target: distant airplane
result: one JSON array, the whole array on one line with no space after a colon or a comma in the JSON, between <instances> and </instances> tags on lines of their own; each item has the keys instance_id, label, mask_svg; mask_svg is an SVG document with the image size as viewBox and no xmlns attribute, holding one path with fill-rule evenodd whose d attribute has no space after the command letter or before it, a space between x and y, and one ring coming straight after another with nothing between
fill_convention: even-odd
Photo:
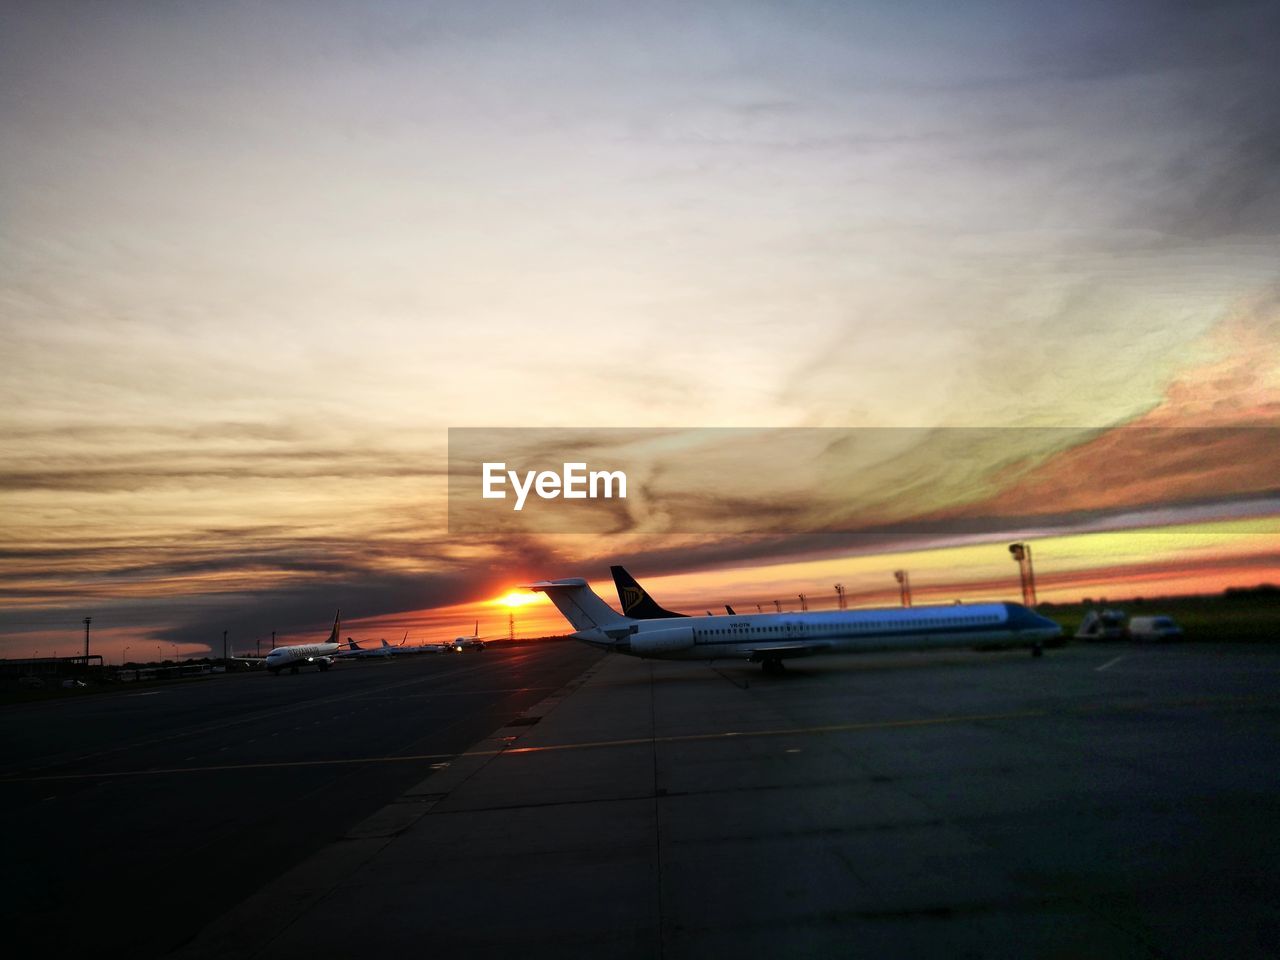
<instances>
[{"instance_id":1,"label":"distant airplane","mask_svg":"<svg viewBox=\"0 0 1280 960\"><path fill-rule=\"evenodd\" d=\"M342 646L339 642L340 626L340 609L336 615L329 638L326 642L306 644L279 646L271 650L265 659L266 668L274 675L278 675L284 669L288 668L291 673L298 673L300 668L305 665L316 665L322 671L327 671L335 662L335 656Z\"/></svg>"},{"instance_id":2,"label":"distant airplane","mask_svg":"<svg viewBox=\"0 0 1280 960\"><path fill-rule=\"evenodd\" d=\"M817 654L962 647L993 643L1027 645L1039 656L1044 641L1061 635L1060 625L1016 603L1005 603L813 612L802 612L646 619L619 614L592 591L584 578L570 578L529 584L524 588L546 594L575 629L572 637L598 647L638 657L683 660L739 659L761 663L766 674L782 673L785 659ZM633 599L631 610L644 609L648 595L628 576L638 593Z\"/></svg>"},{"instance_id":3,"label":"distant airplane","mask_svg":"<svg viewBox=\"0 0 1280 960\"><path fill-rule=\"evenodd\" d=\"M462 652L465 650L483 650L485 647L484 638L480 637L478 633L478 619L472 635L456 637L450 646L455 652Z\"/></svg>"},{"instance_id":4,"label":"distant airplane","mask_svg":"<svg viewBox=\"0 0 1280 960\"><path fill-rule=\"evenodd\" d=\"M407 644L407 632L400 645L390 648L396 656L405 655L438 654L452 652L454 648L453 642L436 642L413 644Z\"/></svg>"},{"instance_id":5,"label":"distant airplane","mask_svg":"<svg viewBox=\"0 0 1280 960\"><path fill-rule=\"evenodd\" d=\"M341 658L369 659L374 658L389 658L403 651L403 645L407 637L407 630L405 638L398 647L391 645L384 639L380 640L380 647L368 648L360 646L359 642L348 637L346 643L346 649L338 651L335 656Z\"/></svg>"}]
</instances>

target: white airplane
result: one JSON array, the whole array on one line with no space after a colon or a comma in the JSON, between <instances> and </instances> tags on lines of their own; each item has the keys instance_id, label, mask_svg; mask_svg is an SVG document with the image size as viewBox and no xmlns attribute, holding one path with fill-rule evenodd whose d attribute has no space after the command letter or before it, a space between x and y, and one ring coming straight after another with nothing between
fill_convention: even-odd
<instances>
[{"instance_id":1,"label":"white airplane","mask_svg":"<svg viewBox=\"0 0 1280 960\"><path fill-rule=\"evenodd\" d=\"M384 638L380 642L380 646L370 648L362 647L358 641L348 637L346 643L346 649L339 650L334 656L340 658L370 659L375 658L389 658L401 652L407 652L403 646L404 640L397 646L390 645ZM407 631L405 638L407 641Z\"/></svg>"},{"instance_id":2,"label":"white airplane","mask_svg":"<svg viewBox=\"0 0 1280 960\"><path fill-rule=\"evenodd\" d=\"M284 668L296 674L303 665L317 665L321 671L327 671L336 661L335 656L340 649L339 637L340 629L340 609L336 616L329 638L326 642L306 644L280 646L271 650L265 659L266 668L274 675L278 675Z\"/></svg>"},{"instance_id":3,"label":"white airplane","mask_svg":"<svg viewBox=\"0 0 1280 960\"><path fill-rule=\"evenodd\" d=\"M478 621L477 621L472 635L456 637L448 647L457 652L462 652L465 650L481 650L485 649L484 638L478 634Z\"/></svg>"},{"instance_id":4,"label":"white airplane","mask_svg":"<svg viewBox=\"0 0 1280 960\"><path fill-rule=\"evenodd\" d=\"M584 578L572 578L531 583L524 588L546 594L575 629L573 637L594 646L638 657L681 660L737 659L761 663L765 673L782 673L785 659L824 653L846 653L973 646L983 644L1028 645L1038 657L1044 641L1061 635L1061 626L1016 603L1004 603L792 613L780 613L639 619L618 613L592 591Z\"/></svg>"}]
</instances>

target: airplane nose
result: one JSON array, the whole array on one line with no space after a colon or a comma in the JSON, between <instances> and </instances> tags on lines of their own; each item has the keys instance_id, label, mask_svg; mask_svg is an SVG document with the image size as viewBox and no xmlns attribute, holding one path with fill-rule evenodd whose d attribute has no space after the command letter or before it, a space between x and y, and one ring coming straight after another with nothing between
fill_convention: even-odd
<instances>
[{"instance_id":1,"label":"airplane nose","mask_svg":"<svg viewBox=\"0 0 1280 960\"><path fill-rule=\"evenodd\" d=\"M1036 622L1036 629L1047 637L1058 637L1062 635L1062 626L1055 621L1037 613L1033 615Z\"/></svg>"},{"instance_id":2,"label":"airplane nose","mask_svg":"<svg viewBox=\"0 0 1280 960\"><path fill-rule=\"evenodd\" d=\"M1026 635L1032 635L1042 638L1061 637L1062 629L1058 623L1042 615L1019 604L1007 604L1009 619L1008 625L1019 633Z\"/></svg>"}]
</instances>

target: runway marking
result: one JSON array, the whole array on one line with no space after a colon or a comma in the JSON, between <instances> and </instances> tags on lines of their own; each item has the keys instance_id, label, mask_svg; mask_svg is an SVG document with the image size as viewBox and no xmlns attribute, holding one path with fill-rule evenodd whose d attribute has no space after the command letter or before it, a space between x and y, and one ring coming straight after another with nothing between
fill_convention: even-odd
<instances>
[{"instance_id":1,"label":"runway marking","mask_svg":"<svg viewBox=\"0 0 1280 960\"><path fill-rule=\"evenodd\" d=\"M1129 654L1123 654L1116 657L1104 664L1096 668L1095 667L1095 672L1102 672L1126 658Z\"/></svg>"},{"instance_id":2,"label":"runway marking","mask_svg":"<svg viewBox=\"0 0 1280 960\"><path fill-rule=\"evenodd\" d=\"M348 758L302 761L285 761L167 768L24 777L0 778L0 783L64 781L126 777L219 772L268 769L430 761L437 762L453 760L458 754L431 754L425 755ZM488 753L496 754L504 751L489 751Z\"/></svg>"},{"instance_id":3,"label":"runway marking","mask_svg":"<svg viewBox=\"0 0 1280 960\"><path fill-rule=\"evenodd\" d=\"M289 704L259 709L251 713L210 725L206 723L192 725L165 735L139 740L129 745L128 749L140 749L193 736L201 736L242 725L269 721L282 715L302 710L312 710L319 706L353 700L372 694L384 694L409 686L425 683L448 682L462 675L476 672L486 667L482 662L475 665L399 680L381 685L370 691L347 691ZM64 761L44 757L34 761L37 765L31 769L43 769L66 765ZM159 695L166 691L144 691L137 693L121 694L122 698ZM112 751L105 750L79 758L73 762L105 754ZM279 736L278 731L271 736Z\"/></svg>"},{"instance_id":4,"label":"runway marking","mask_svg":"<svg viewBox=\"0 0 1280 960\"><path fill-rule=\"evenodd\" d=\"M1158 701L1134 701L1085 705L1059 710L1043 709L982 714L960 715L760 730L742 730L657 737L594 741L536 746L467 751L459 754L423 754L296 761L282 761L35 776L0 777L0 783L40 782L273 769L393 763L450 761L464 757L492 757L500 755L529 755L577 750L614 748L669 743L683 743L764 737L821 735L831 733L918 728L966 723L1140 712L1154 709L1186 707L1239 706L1255 704L1276 704L1279 698L1272 696L1244 696L1240 697L1192 698Z\"/></svg>"},{"instance_id":5,"label":"runway marking","mask_svg":"<svg viewBox=\"0 0 1280 960\"><path fill-rule=\"evenodd\" d=\"M1054 717L1093 716L1104 713L1128 713L1164 708L1221 706L1275 703L1277 699L1274 695L1212 698L1189 698L1161 701L1124 702L1108 704L1085 705L1059 710L1043 709L986 714L960 715L885 721L875 721L754 731L736 731L603 741L591 741L567 744L510 748L500 752L508 754L532 754L546 752L644 745L655 743L678 743L761 737L796 736L887 729L904 729L955 724ZM459 756L485 756L495 751L470 751Z\"/></svg>"},{"instance_id":6,"label":"runway marking","mask_svg":"<svg viewBox=\"0 0 1280 960\"><path fill-rule=\"evenodd\" d=\"M639 745L657 743L675 743L747 738L808 735L878 729L893 729L1012 719L1026 719L1051 715L1046 710L1032 710L1006 713L950 716L889 721L878 721L754 731L735 731L602 741L591 741L569 744L511 748L503 752L510 754L527 754L568 750ZM461 756L483 756L485 752L468 753Z\"/></svg>"}]
</instances>

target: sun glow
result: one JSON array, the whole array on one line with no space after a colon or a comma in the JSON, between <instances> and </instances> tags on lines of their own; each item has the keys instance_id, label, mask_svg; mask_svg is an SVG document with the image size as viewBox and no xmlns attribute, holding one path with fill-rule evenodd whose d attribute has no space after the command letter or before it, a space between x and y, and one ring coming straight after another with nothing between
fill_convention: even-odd
<instances>
[{"instance_id":1,"label":"sun glow","mask_svg":"<svg viewBox=\"0 0 1280 960\"><path fill-rule=\"evenodd\" d=\"M517 607L539 602L543 597L539 594L527 592L513 591L493 602L497 605L501 605L511 607Z\"/></svg>"}]
</instances>

